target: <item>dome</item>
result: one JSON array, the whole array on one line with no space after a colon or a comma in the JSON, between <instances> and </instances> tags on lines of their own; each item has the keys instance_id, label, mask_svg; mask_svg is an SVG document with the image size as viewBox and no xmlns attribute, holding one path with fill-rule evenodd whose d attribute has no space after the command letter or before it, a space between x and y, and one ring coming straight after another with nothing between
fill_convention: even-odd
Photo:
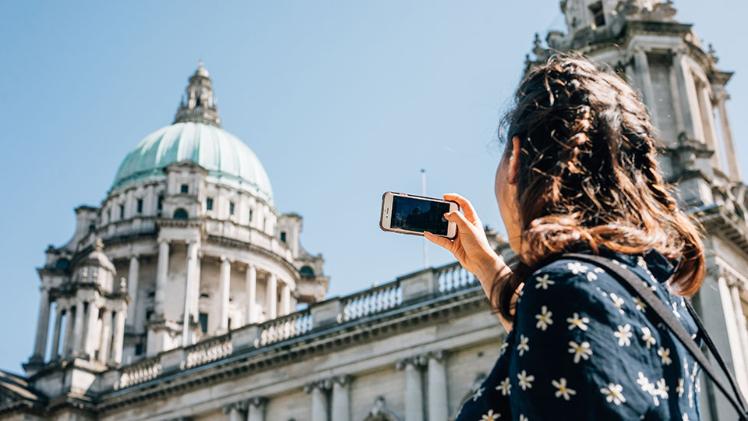
<instances>
[{"instance_id":1,"label":"dome","mask_svg":"<svg viewBox=\"0 0 748 421\"><path fill-rule=\"evenodd\" d=\"M185 161L194 163L204 168L210 175L239 185L239 187L252 193L272 204L272 191L270 182L264 167L251 149L237 137L214 125L195 122L178 122L157 130L144 138L135 149L128 154L118 169L112 188L115 189L136 181L156 176L163 176L163 170L171 164Z\"/></svg>"}]
</instances>

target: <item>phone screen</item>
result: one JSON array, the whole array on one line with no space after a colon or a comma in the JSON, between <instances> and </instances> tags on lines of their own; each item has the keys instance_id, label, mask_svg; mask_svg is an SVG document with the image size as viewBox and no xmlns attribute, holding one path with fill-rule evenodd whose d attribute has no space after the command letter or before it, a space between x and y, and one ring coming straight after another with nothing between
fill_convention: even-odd
<instances>
[{"instance_id":1,"label":"phone screen","mask_svg":"<svg viewBox=\"0 0 748 421\"><path fill-rule=\"evenodd\" d=\"M397 228L410 231L419 232L427 231L439 235L448 235L448 221L444 219L443 215L449 210L451 204L409 197L398 196L394 195L392 205L392 215L390 225L391 228Z\"/></svg>"}]
</instances>

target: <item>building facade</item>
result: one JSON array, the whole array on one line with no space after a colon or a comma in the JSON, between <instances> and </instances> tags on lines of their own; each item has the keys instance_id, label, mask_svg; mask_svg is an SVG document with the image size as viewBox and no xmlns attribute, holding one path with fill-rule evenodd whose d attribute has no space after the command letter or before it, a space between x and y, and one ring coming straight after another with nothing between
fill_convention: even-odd
<instances>
[{"instance_id":1,"label":"building facade","mask_svg":"<svg viewBox=\"0 0 748 421\"><path fill-rule=\"evenodd\" d=\"M243 142L222 129L209 74L201 64L191 77L173 124L150 134L125 158L101 206L76 208L77 225L72 239L65 245L49 248L39 274L41 282L37 336L23 376L0 372L0 419L158 420L339 421L437 421L453 419L462 401L472 395L497 358L504 333L474 277L455 264L422 270L347 296L325 298L328 285L321 256L308 253L300 244L301 216L276 210L269 179L258 159ZM598 62L607 63L639 90L659 129L662 167L679 192L680 202L704 224L709 268L707 280L694 302L734 371L741 388L748 393L748 330L746 326L748 257L747 196L740 176L725 106L730 73L719 70L713 48L704 48L689 25L676 21L673 3L659 0L563 0L560 5L566 19L566 31L549 31L544 44L537 35L526 69L555 51L578 50ZM734 418L726 401L707 383L702 384L702 418L712 420ZM491 232L492 244L511 262L508 246Z\"/></svg>"}]
</instances>

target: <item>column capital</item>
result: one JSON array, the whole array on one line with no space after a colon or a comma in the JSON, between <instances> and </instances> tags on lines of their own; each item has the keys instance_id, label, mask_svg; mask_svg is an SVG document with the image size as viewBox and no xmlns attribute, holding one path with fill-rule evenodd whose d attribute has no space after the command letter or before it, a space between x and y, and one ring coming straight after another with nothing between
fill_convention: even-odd
<instances>
[{"instance_id":1,"label":"column capital","mask_svg":"<svg viewBox=\"0 0 748 421\"><path fill-rule=\"evenodd\" d=\"M437 350L431 351L426 354L429 359L433 359L440 362L444 361L446 357L446 352L447 351L439 349L441 350Z\"/></svg>"},{"instance_id":2,"label":"column capital","mask_svg":"<svg viewBox=\"0 0 748 421\"><path fill-rule=\"evenodd\" d=\"M353 379L351 375L346 374L342 375L335 376L331 379L334 385L336 384L341 386L345 386L351 383Z\"/></svg>"},{"instance_id":3,"label":"column capital","mask_svg":"<svg viewBox=\"0 0 748 421\"><path fill-rule=\"evenodd\" d=\"M134 252L133 251L130 255L130 259L131 261L135 260L137 261L139 259L140 255L140 253Z\"/></svg>"},{"instance_id":4,"label":"column capital","mask_svg":"<svg viewBox=\"0 0 748 421\"><path fill-rule=\"evenodd\" d=\"M428 358L427 354L421 354L417 355L408 357L401 359L396 362L396 369L401 370L405 369L409 364L417 368L425 366L428 362Z\"/></svg>"},{"instance_id":5,"label":"column capital","mask_svg":"<svg viewBox=\"0 0 748 421\"><path fill-rule=\"evenodd\" d=\"M304 389L305 393L311 393L315 389L323 390L327 390L331 389L332 385L332 379L326 378L327 379L315 380L310 382L304 385Z\"/></svg>"},{"instance_id":6,"label":"column capital","mask_svg":"<svg viewBox=\"0 0 748 421\"><path fill-rule=\"evenodd\" d=\"M256 396L247 400L246 403L248 407L255 407L260 408L264 407L267 403L269 399L263 396Z\"/></svg>"},{"instance_id":7,"label":"column capital","mask_svg":"<svg viewBox=\"0 0 748 421\"><path fill-rule=\"evenodd\" d=\"M169 245L169 244L171 240L170 240L166 238L159 238L157 241L159 245L163 245L164 244Z\"/></svg>"},{"instance_id":8,"label":"column capital","mask_svg":"<svg viewBox=\"0 0 748 421\"><path fill-rule=\"evenodd\" d=\"M239 411L243 411L247 410L248 406L248 402L246 401L237 401L239 402L234 402L223 406L223 412L224 414L228 414L233 410Z\"/></svg>"}]
</instances>

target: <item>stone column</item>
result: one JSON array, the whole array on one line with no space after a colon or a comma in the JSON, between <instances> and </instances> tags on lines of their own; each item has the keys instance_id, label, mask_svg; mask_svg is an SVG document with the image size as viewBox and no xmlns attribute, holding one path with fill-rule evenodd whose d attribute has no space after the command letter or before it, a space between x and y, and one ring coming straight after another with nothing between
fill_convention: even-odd
<instances>
[{"instance_id":1,"label":"stone column","mask_svg":"<svg viewBox=\"0 0 748 421\"><path fill-rule=\"evenodd\" d=\"M726 101L729 97L727 93L724 90L722 86L717 96L717 108L719 113L720 119L719 123L722 136L721 142L723 143L728 165L728 173L731 179L736 181L741 179L740 175L740 171L734 146L732 134L726 107Z\"/></svg>"},{"instance_id":2,"label":"stone column","mask_svg":"<svg viewBox=\"0 0 748 421\"><path fill-rule=\"evenodd\" d=\"M111 323L112 319L111 312L107 307L102 310L102 320L101 335L100 339L98 360L102 363L106 363L108 359L109 355L110 346L111 338Z\"/></svg>"},{"instance_id":3,"label":"stone column","mask_svg":"<svg viewBox=\"0 0 748 421\"><path fill-rule=\"evenodd\" d=\"M420 371L420 368L423 364L422 357L418 356L407 358L397 363L397 368L405 371L405 421L424 421L423 406L423 395Z\"/></svg>"},{"instance_id":4,"label":"stone column","mask_svg":"<svg viewBox=\"0 0 748 421\"><path fill-rule=\"evenodd\" d=\"M267 398L263 397L253 397L247 401L248 410L247 411L247 421L265 421L265 407L267 403Z\"/></svg>"},{"instance_id":5,"label":"stone column","mask_svg":"<svg viewBox=\"0 0 748 421\"><path fill-rule=\"evenodd\" d=\"M223 409L224 414L228 414L229 421L244 421L244 417L242 413L243 413L246 408L246 402L237 402L225 406Z\"/></svg>"},{"instance_id":6,"label":"stone column","mask_svg":"<svg viewBox=\"0 0 748 421\"><path fill-rule=\"evenodd\" d=\"M129 300L127 319L128 326L133 326L135 323L135 318L137 303L139 272L139 260L137 255L134 255L130 258L128 274L128 292Z\"/></svg>"},{"instance_id":7,"label":"stone column","mask_svg":"<svg viewBox=\"0 0 748 421\"><path fill-rule=\"evenodd\" d=\"M332 392L332 421L350 421L351 417L350 398L349 394L351 377L347 375L339 376L333 379Z\"/></svg>"},{"instance_id":8,"label":"stone column","mask_svg":"<svg viewBox=\"0 0 748 421\"><path fill-rule=\"evenodd\" d=\"M256 321L256 268L253 264L249 264L247 268L245 283L247 302L245 320L246 324L255 323Z\"/></svg>"},{"instance_id":9,"label":"stone column","mask_svg":"<svg viewBox=\"0 0 748 421\"><path fill-rule=\"evenodd\" d=\"M743 391L748 390L748 379L746 375L746 368L742 350L739 329L737 319L737 312L733 305L733 298L730 291L731 287L726 279L721 273L718 278L718 289L722 303L722 307L727 336L735 374L735 378L739 386Z\"/></svg>"},{"instance_id":10,"label":"stone column","mask_svg":"<svg viewBox=\"0 0 748 421\"><path fill-rule=\"evenodd\" d=\"M118 366L122 360L124 332L125 318L125 311L121 310L116 311L114 317L115 321L114 326L114 332L112 340L111 359L111 363Z\"/></svg>"},{"instance_id":11,"label":"stone column","mask_svg":"<svg viewBox=\"0 0 748 421\"><path fill-rule=\"evenodd\" d=\"M266 296L266 313L268 319L273 319L277 317L277 279L275 274L270 273L267 281Z\"/></svg>"},{"instance_id":12,"label":"stone column","mask_svg":"<svg viewBox=\"0 0 748 421\"><path fill-rule=\"evenodd\" d=\"M159 251L157 267L157 272L155 298L155 314L157 318L163 318L164 314L164 305L168 275L169 253L169 241L161 238L159 241Z\"/></svg>"},{"instance_id":13,"label":"stone column","mask_svg":"<svg viewBox=\"0 0 748 421\"><path fill-rule=\"evenodd\" d=\"M88 356L89 360L93 360L95 350L100 338L99 336L101 332L97 331L96 329L99 313L99 309L94 299L89 303L86 323L87 327L86 339L84 347L84 351Z\"/></svg>"},{"instance_id":14,"label":"stone column","mask_svg":"<svg viewBox=\"0 0 748 421\"><path fill-rule=\"evenodd\" d=\"M35 339L34 352L31 359L35 361L44 361L47 342L48 332L50 306L49 299L49 294L47 288L42 288L40 292L39 311L38 315L36 335Z\"/></svg>"},{"instance_id":15,"label":"stone column","mask_svg":"<svg viewBox=\"0 0 748 421\"><path fill-rule=\"evenodd\" d=\"M73 328L74 320L71 320L73 316L73 306L68 304L66 311L65 324L65 331L63 341L63 349L62 354L63 358L68 357L72 351L72 344L71 342L73 334Z\"/></svg>"},{"instance_id":16,"label":"stone column","mask_svg":"<svg viewBox=\"0 0 748 421\"><path fill-rule=\"evenodd\" d=\"M83 321L84 311L84 304L82 299L78 299L75 308L75 315L73 335L71 346L73 355L76 356L82 351Z\"/></svg>"},{"instance_id":17,"label":"stone column","mask_svg":"<svg viewBox=\"0 0 748 421\"><path fill-rule=\"evenodd\" d=\"M224 333L228 331L229 307L230 283L230 278L231 262L225 257L221 258L220 282L219 291L220 295L219 308L219 325L218 327L219 333Z\"/></svg>"},{"instance_id":18,"label":"stone column","mask_svg":"<svg viewBox=\"0 0 748 421\"><path fill-rule=\"evenodd\" d=\"M446 372L445 356L443 351L435 351L428 354L428 418L432 420L448 420L448 415L447 370Z\"/></svg>"},{"instance_id":19,"label":"stone column","mask_svg":"<svg viewBox=\"0 0 748 421\"><path fill-rule=\"evenodd\" d=\"M640 47L636 47L634 56L635 64L641 80L641 87L645 102L651 113L655 111L655 101L656 101L652 84L650 71L648 63L648 58L645 50Z\"/></svg>"},{"instance_id":20,"label":"stone column","mask_svg":"<svg viewBox=\"0 0 748 421\"><path fill-rule=\"evenodd\" d=\"M322 380L313 382L305 386L305 390L307 393L311 393L311 421L328 421L327 406L325 392L329 387L329 380Z\"/></svg>"},{"instance_id":21,"label":"stone column","mask_svg":"<svg viewBox=\"0 0 748 421\"><path fill-rule=\"evenodd\" d=\"M741 289L742 285L738 279L733 279L729 284L738 331L738 341L740 344L741 355L735 358L741 358L744 362L743 366L748 366L748 328L746 324L746 317L743 308L741 296ZM748 391L748 384L743 384L743 392L745 395Z\"/></svg>"},{"instance_id":22,"label":"stone column","mask_svg":"<svg viewBox=\"0 0 748 421\"><path fill-rule=\"evenodd\" d=\"M281 315L286 315L291 313L291 289L288 282L283 281L281 288Z\"/></svg>"},{"instance_id":23,"label":"stone column","mask_svg":"<svg viewBox=\"0 0 748 421\"><path fill-rule=\"evenodd\" d=\"M197 280L198 243L194 241L188 242L187 257L187 272L184 295L183 316L182 339L182 346L189 346L192 342L190 325L192 318L191 308L194 308L193 301L199 299L194 294L195 284Z\"/></svg>"},{"instance_id":24,"label":"stone column","mask_svg":"<svg viewBox=\"0 0 748 421\"><path fill-rule=\"evenodd\" d=\"M66 313L63 307L58 300L56 308L55 323L53 336L53 340L50 358L51 360L55 360L59 358L60 354L59 350L59 346L61 331L61 326L62 320Z\"/></svg>"},{"instance_id":25,"label":"stone column","mask_svg":"<svg viewBox=\"0 0 748 421\"><path fill-rule=\"evenodd\" d=\"M693 139L698 138L701 131L700 113L698 107L698 99L696 94L695 85L690 71L685 63L688 52L685 47L675 51L675 56L673 61L679 90L684 95L680 97L682 105L681 109L682 113L684 128L684 132L688 138Z\"/></svg>"}]
</instances>

